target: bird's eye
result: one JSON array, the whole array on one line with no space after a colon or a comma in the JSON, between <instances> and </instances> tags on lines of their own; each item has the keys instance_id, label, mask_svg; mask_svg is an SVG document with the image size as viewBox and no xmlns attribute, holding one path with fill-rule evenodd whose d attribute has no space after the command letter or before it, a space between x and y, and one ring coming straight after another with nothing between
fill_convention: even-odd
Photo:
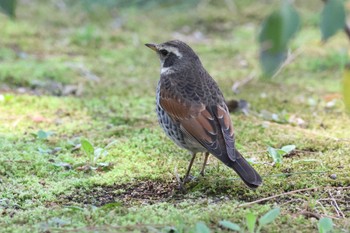
<instances>
[{"instance_id":1,"label":"bird's eye","mask_svg":"<svg viewBox=\"0 0 350 233\"><path fill-rule=\"evenodd\" d=\"M168 51L164 49L161 49L159 52L164 56L168 55Z\"/></svg>"}]
</instances>

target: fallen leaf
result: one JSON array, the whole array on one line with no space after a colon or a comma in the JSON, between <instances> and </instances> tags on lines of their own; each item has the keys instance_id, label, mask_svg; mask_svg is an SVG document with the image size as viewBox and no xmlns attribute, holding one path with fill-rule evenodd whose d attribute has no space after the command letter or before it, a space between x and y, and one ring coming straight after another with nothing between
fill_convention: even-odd
<instances>
[{"instance_id":1,"label":"fallen leaf","mask_svg":"<svg viewBox=\"0 0 350 233\"><path fill-rule=\"evenodd\" d=\"M84 166L80 166L76 168L76 170L81 171L82 171L86 172L91 170L91 166L89 165L82 165Z\"/></svg>"},{"instance_id":2,"label":"fallen leaf","mask_svg":"<svg viewBox=\"0 0 350 233\"><path fill-rule=\"evenodd\" d=\"M331 101L335 99L341 99L342 97L342 95L338 93L331 93L333 94L328 94L324 96L323 95L323 99L327 102Z\"/></svg>"},{"instance_id":3,"label":"fallen leaf","mask_svg":"<svg viewBox=\"0 0 350 233\"><path fill-rule=\"evenodd\" d=\"M36 123L39 123L48 121L46 118L40 115L35 115L31 117L32 121Z\"/></svg>"}]
</instances>

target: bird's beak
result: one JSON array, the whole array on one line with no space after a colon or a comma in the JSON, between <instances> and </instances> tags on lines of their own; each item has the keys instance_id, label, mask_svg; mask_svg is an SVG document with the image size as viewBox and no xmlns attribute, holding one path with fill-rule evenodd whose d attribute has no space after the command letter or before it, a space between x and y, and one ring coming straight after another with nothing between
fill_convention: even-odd
<instances>
[{"instance_id":1,"label":"bird's beak","mask_svg":"<svg viewBox=\"0 0 350 233\"><path fill-rule=\"evenodd\" d=\"M148 43L144 45L146 46L153 50L157 52L158 50L156 44Z\"/></svg>"}]
</instances>

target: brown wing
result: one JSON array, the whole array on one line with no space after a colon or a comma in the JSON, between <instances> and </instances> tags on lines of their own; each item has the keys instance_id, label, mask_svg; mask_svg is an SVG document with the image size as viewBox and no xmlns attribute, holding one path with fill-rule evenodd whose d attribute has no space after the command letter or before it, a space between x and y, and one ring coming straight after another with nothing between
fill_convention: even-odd
<instances>
[{"instance_id":1,"label":"brown wing","mask_svg":"<svg viewBox=\"0 0 350 233\"><path fill-rule=\"evenodd\" d=\"M233 127L232 126L228 110L225 104L209 106L204 105L203 103L191 104L182 99L175 96L167 95L167 93L162 92L160 96L160 104L161 106L173 120L179 122L184 133L190 135L211 153L217 157L221 157L227 155L232 161L236 160L234 145Z\"/></svg>"}]
</instances>

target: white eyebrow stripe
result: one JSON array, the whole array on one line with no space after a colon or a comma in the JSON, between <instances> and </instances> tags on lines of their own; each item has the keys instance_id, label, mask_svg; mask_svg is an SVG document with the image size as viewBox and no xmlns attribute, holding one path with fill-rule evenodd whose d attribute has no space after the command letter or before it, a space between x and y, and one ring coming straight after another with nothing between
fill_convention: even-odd
<instances>
[{"instance_id":1,"label":"white eyebrow stripe","mask_svg":"<svg viewBox=\"0 0 350 233\"><path fill-rule=\"evenodd\" d=\"M162 68L161 69L160 73L162 74L167 73L167 74L175 72L170 68L172 67L164 67Z\"/></svg>"},{"instance_id":2,"label":"white eyebrow stripe","mask_svg":"<svg viewBox=\"0 0 350 233\"><path fill-rule=\"evenodd\" d=\"M183 54L182 56L182 53L179 52L178 48L173 47L169 46L170 47L163 47L163 49L165 49L169 52L174 53L177 57L182 58Z\"/></svg>"}]
</instances>

